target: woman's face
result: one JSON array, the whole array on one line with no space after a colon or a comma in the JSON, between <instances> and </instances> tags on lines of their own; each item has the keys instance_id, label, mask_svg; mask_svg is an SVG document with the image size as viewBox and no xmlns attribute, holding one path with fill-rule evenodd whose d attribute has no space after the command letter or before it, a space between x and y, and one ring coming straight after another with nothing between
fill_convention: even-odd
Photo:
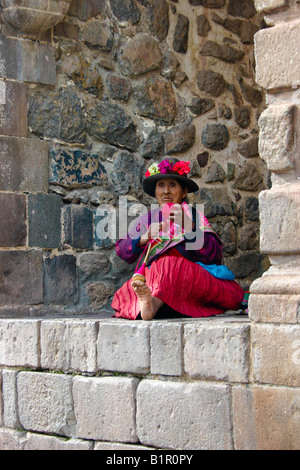
<instances>
[{"instance_id":1,"label":"woman's face","mask_svg":"<svg viewBox=\"0 0 300 470\"><path fill-rule=\"evenodd\" d=\"M160 180L156 183L155 196L160 206L166 203L180 204L187 195L188 191L187 189L183 189L179 183L175 179L169 178L164 179Z\"/></svg>"}]
</instances>

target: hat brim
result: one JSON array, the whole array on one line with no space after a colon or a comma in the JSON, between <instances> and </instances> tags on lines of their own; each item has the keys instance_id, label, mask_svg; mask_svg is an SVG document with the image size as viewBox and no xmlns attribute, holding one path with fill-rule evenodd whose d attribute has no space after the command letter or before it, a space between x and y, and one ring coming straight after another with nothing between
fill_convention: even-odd
<instances>
[{"instance_id":1,"label":"hat brim","mask_svg":"<svg viewBox=\"0 0 300 470\"><path fill-rule=\"evenodd\" d=\"M143 188L145 192L149 195L153 197L155 197L155 193L156 183L160 180L164 179L171 178L183 183L187 188L188 189L188 193L196 192L199 188L197 184L192 180L185 176L170 174L157 174L146 177L143 182Z\"/></svg>"}]
</instances>

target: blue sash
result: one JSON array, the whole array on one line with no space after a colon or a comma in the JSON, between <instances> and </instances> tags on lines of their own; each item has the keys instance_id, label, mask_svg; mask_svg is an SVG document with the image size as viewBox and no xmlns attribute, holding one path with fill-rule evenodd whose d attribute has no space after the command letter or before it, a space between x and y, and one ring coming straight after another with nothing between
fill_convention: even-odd
<instances>
[{"instance_id":1,"label":"blue sash","mask_svg":"<svg viewBox=\"0 0 300 470\"><path fill-rule=\"evenodd\" d=\"M210 265L206 265L200 262L195 263L199 265L206 270L213 276L219 279L230 280L234 280L235 276L233 272L228 269L227 266L223 265L215 265L217 264Z\"/></svg>"}]
</instances>

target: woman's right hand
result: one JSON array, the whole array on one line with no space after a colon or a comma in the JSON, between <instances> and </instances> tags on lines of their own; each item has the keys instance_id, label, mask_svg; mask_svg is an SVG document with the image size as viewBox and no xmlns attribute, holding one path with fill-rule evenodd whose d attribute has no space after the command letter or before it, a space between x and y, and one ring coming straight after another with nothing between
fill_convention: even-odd
<instances>
[{"instance_id":1,"label":"woman's right hand","mask_svg":"<svg viewBox=\"0 0 300 470\"><path fill-rule=\"evenodd\" d=\"M155 239L159 234L162 228L162 223L152 223L148 228L147 232L141 236L139 244L139 246L143 246L147 244L151 239Z\"/></svg>"}]
</instances>

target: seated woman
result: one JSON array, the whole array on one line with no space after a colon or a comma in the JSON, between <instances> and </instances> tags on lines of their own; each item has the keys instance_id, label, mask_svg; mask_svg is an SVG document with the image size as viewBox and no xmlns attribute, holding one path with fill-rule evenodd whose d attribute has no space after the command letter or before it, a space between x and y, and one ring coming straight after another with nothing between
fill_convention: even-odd
<instances>
[{"instance_id":1,"label":"seated woman","mask_svg":"<svg viewBox=\"0 0 300 470\"><path fill-rule=\"evenodd\" d=\"M140 216L132 230L128 233L127 238L121 239L116 243L116 251L119 257L129 263L133 263L144 254L148 246L150 251L149 260L144 272L144 281L131 279L127 282L115 293L112 303L116 316L133 320L137 319L150 320L154 318L195 317L206 317L223 313L227 310L235 310L240 307L244 293L241 287L233 280L234 276L222 263L222 244L217 234L213 231L204 215L189 206L185 201L188 193L198 191L198 185L187 176L190 171L188 162L179 161L173 158L167 158L159 164L153 163L145 175L143 186L146 193L156 198L158 207L144 215Z\"/></svg>"}]
</instances>

